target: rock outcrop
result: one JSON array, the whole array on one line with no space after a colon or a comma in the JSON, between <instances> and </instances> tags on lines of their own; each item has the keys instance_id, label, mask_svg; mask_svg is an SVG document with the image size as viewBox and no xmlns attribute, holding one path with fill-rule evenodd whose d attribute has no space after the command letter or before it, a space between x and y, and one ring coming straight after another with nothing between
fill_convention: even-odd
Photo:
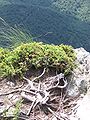
<instances>
[{"instance_id":1,"label":"rock outcrop","mask_svg":"<svg viewBox=\"0 0 90 120\"><path fill-rule=\"evenodd\" d=\"M88 52L83 48L77 48L79 49L75 49L75 51L77 55L77 61L76 59L77 66L75 70L73 72L71 76L71 83L68 88L68 95L73 96L79 95L82 97L78 100L77 104L78 102L77 107L78 107L76 111L75 117L71 117L71 120L90 120L90 116L89 118L90 114L90 53Z\"/></svg>"},{"instance_id":2,"label":"rock outcrop","mask_svg":"<svg viewBox=\"0 0 90 120\"><path fill-rule=\"evenodd\" d=\"M70 83L68 87L68 93L70 96L74 96L80 94L86 94L87 91L90 85L89 86L90 82L89 84L90 80L90 53L88 52L83 48L77 48L79 49L75 49L76 55L77 55L76 64L77 64L76 69L75 68L72 72L72 74L73 75L69 76Z\"/></svg>"}]
</instances>

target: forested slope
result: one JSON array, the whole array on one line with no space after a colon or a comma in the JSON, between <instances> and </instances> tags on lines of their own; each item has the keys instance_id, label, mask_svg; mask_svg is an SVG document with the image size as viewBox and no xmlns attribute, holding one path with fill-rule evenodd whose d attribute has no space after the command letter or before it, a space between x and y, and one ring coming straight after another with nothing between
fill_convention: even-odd
<instances>
[{"instance_id":1,"label":"forested slope","mask_svg":"<svg viewBox=\"0 0 90 120\"><path fill-rule=\"evenodd\" d=\"M46 0L42 2L39 0L38 1L34 0L27 0L27 2L25 2L25 0L22 1L18 0L9 0L7 4L1 5L0 10L0 15L9 25L14 26L18 26L18 28L21 28L30 33L33 35L33 39L38 41L42 41L47 43L62 44L60 43L69 44L75 47L83 47L90 51L90 47L89 49L90 43L90 26L89 22L83 21L75 17L74 14L68 14L67 12L63 11L59 11L54 8L55 1L47 0ZM72 3L71 5L73 5Z\"/></svg>"},{"instance_id":2,"label":"forested slope","mask_svg":"<svg viewBox=\"0 0 90 120\"><path fill-rule=\"evenodd\" d=\"M52 7L56 9L57 11L61 12L65 12L67 14L72 15L81 20L84 21L90 22L90 0L54 0L52 4Z\"/></svg>"}]
</instances>

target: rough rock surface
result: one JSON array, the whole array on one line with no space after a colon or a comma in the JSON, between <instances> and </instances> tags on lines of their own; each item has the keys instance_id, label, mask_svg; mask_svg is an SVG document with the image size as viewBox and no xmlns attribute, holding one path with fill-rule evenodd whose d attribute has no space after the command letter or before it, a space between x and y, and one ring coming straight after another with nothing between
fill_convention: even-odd
<instances>
[{"instance_id":1,"label":"rough rock surface","mask_svg":"<svg viewBox=\"0 0 90 120\"><path fill-rule=\"evenodd\" d=\"M78 102L77 107L78 105L77 111L75 117L71 118L71 120L90 120L90 53L88 52L83 48L77 48L79 49L75 49L75 51L77 55L77 67L73 72L71 76L71 83L68 88L68 95L73 96L75 96L79 94L81 97L83 94L83 98L79 99Z\"/></svg>"},{"instance_id":2,"label":"rough rock surface","mask_svg":"<svg viewBox=\"0 0 90 120\"><path fill-rule=\"evenodd\" d=\"M73 75L69 76L70 84L68 86L68 95L71 96L75 96L79 94L86 94L86 93L90 86L90 53L88 52L83 48L77 48L79 49L75 49L76 55L77 53L77 58L76 62L77 66L75 70L71 72L73 73L71 74Z\"/></svg>"},{"instance_id":3,"label":"rough rock surface","mask_svg":"<svg viewBox=\"0 0 90 120\"><path fill-rule=\"evenodd\" d=\"M87 93L81 101L80 100L79 106L77 110L77 115L80 120L90 120L90 88Z\"/></svg>"}]
</instances>

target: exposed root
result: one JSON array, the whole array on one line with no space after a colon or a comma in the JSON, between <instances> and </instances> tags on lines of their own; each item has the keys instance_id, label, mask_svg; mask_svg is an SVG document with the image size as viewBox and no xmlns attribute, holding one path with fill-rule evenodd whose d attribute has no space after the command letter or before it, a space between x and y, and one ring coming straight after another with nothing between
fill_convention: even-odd
<instances>
[{"instance_id":1,"label":"exposed root","mask_svg":"<svg viewBox=\"0 0 90 120\"><path fill-rule=\"evenodd\" d=\"M28 78L23 77L23 79L27 81L27 85L22 89L16 89L10 92L4 93L0 93L0 96L3 96L19 92L22 98L31 102L33 103L30 103L30 107L26 115L28 117L30 117L31 114L36 107L39 106L39 108L43 108L42 110L46 109L46 111L50 113L58 120L69 120L66 113L64 112L64 108L67 107L72 106L72 104L75 105L75 103L70 103L67 105L68 104L64 104L69 100L67 97L67 100L64 100L63 97L62 92L61 95L57 96L53 93L54 90L54 93L56 89L59 89L59 91L64 89L64 87L65 89L68 83L66 79L64 78L64 74L61 73L53 77L48 78L48 80L45 80L47 81L40 83L42 82L38 82L35 80L37 80L43 76L45 72L46 68L45 68L42 73L42 74L37 77L36 76L33 80L29 80ZM55 109L53 105L54 101L58 102L59 103L59 107L57 109L55 113L54 109ZM61 113L58 115L56 112L60 111L60 109L63 109L63 114ZM61 98L61 101L58 101L58 97ZM13 118L13 116L8 116L11 117ZM24 119L25 118L21 119L24 120ZM47 83L48 81L48 85ZM54 97L51 97L52 96Z\"/></svg>"}]
</instances>

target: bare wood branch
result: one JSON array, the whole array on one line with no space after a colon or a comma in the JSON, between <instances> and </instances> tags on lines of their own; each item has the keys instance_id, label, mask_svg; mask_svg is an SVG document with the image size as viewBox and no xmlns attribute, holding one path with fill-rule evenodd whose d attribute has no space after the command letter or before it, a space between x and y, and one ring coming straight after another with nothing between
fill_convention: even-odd
<instances>
[{"instance_id":1,"label":"bare wood branch","mask_svg":"<svg viewBox=\"0 0 90 120\"><path fill-rule=\"evenodd\" d=\"M57 115L48 107L47 107L50 113L52 113L54 116L55 117L60 120L65 120L61 118Z\"/></svg>"},{"instance_id":2,"label":"bare wood branch","mask_svg":"<svg viewBox=\"0 0 90 120\"><path fill-rule=\"evenodd\" d=\"M38 80L40 78L45 74L46 70L46 69L45 67L42 73L42 74L37 77L35 77L32 81Z\"/></svg>"},{"instance_id":3,"label":"bare wood branch","mask_svg":"<svg viewBox=\"0 0 90 120\"><path fill-rule=\"evenodd\" d=\"M67 85L67 81L63 80L64 81L64 85L63 86L59 85L58 84L47 89L47 91L49 91L56 88L62 89L66 87Z\"/></svg>"},{"instance_id":4,"label":"bare wood branch","mask_svg":"<svg viewBox=\"0 0 90 120\"><path fill-rule=\"evenodd\" d=\"M22 98L26 99L32 102L35 100L35 96L33 97L29 96L31 95L26 95L25 92L21 92L21 94Z\"/></svg>"},{"instance_id":5,"label":"bare wood branch","mask_svg":"<svg viewBox=\"0 0 90 120\"><path fill-rule=\"evenodd\" d=\"M22 89L16 89L18 90L14 90L10 92L6 93L0 93L0 96L3 96L15 93L20 92L25 92L35 95L35 92L30 91Z\"/></svg>"},{"instance_id":6,"label":"bare wood branch","mask_svg":"<svg viewBox=\"0 0 90 120\"><path fill-rule=\"evenodd\" d=\"M46 104L46 103L49 99L50 97L49 92L45 91L44 92L45 96L44 97L40 102L42 104Z\"/></svg>"},{"instance_id":7,"label":"bare wood branch","mask_svg":"<svg viewBox=\"0 0 90 120\"><path fill-rule=\"evenodd\" d=\"M2 120L5 119L9 119L7 120L12 119L16 116L12 115L7 115L9 116L0 116L0 119ZM29 117L20 115L19 114L18 119L25 120L29 120Z\"/></svg>"},{"instance_id":8,"label":"bare wood branch","mask_svg":"<svg viewBox=\"0 0 90 120\"><path fill-rule=\"evenodd\" d=\"M30 85L31 88L35 88L32 81L24 77L22 78L27 81L28 85L23 89L27 89Z\"/></svg>"},{"instance_id":9,"label":"bare wood branch","mask_svg":"<svg viewBox=\"0 0 90 120\"><path fill-rule=\"evenodd\" d=\"M20 86L14 87L10 87L14 89L18 89L22 87L23 87L24 83L24 81Z\"/></svg>"},{"instance_id":10,"label":"bare wood branch","mask_svg":"<svg viewBox=\"0 0 90 120\"><path fill-rule=\"evenodd\" d=\"M29 110L27 114L27 116L29 116L35 103L36 102L36 98L32 103Z\"/></svg>"},{"instance_id":11,"label":"bare wood branch","mask_svg":"<svg viewBox=\"0 0 90 120\"><path fill-rule=\"evenodd\" d=\"M54 116L55 117L59 120L69 120L67 116L66 115L64 116L60 115L60 117L56 114L55 113L52 109L48 107L48 109Z\"/></svg>"}]
</instances>

